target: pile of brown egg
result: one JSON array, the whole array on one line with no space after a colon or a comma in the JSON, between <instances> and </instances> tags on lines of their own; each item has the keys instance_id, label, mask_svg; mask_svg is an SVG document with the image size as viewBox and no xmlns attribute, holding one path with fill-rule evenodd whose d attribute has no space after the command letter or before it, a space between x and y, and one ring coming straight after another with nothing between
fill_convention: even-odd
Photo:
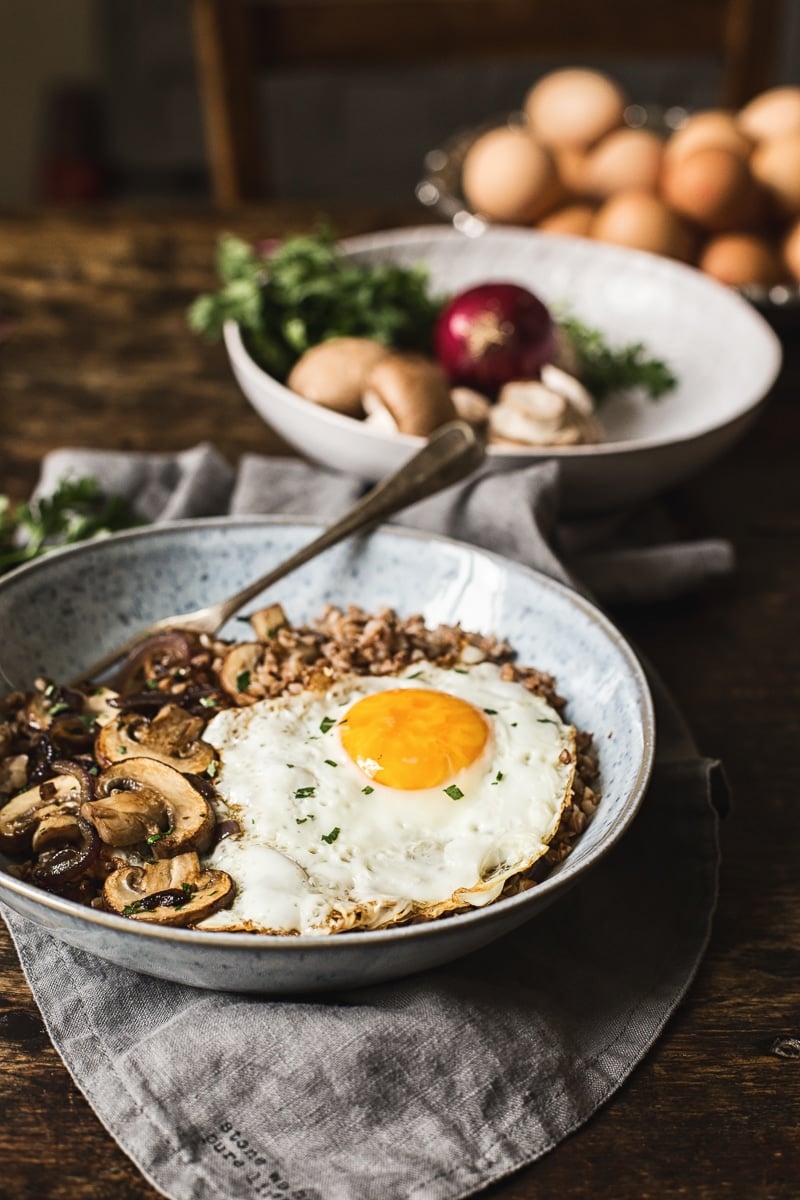
<instances>
[{"instance_id":1,"label":"pile of brown egg","mask_svg":"<svg viewBox=\"0 0 800 1200\"><path fill-rule=\"evenodd\" d=\"M462 192L471 209L491 222L534 225L539 229L578 235L646 250L692 263L725 284L765 287L800 281L800 87L776 87L757 96L737 112L719 109L694 112L677 130L663 135L648 127L632 128L624 122L629 100L615 81L596 71L571 67L541 77L524 98L524 124L499 126L479 136L466 151L462 171Z\"/></svg>"}]
</instances>

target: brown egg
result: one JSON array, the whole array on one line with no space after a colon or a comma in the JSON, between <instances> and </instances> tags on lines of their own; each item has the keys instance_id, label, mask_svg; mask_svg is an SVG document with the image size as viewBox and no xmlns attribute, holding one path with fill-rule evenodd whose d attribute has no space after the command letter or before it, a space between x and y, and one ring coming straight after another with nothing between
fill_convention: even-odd
<instances>
[{"instance_id":1,"label":"brown egg","mask_svg":"<svg viewBox=\"0 0 800 1200\"><path fill-rule=\"evenodd\" d=\"M594 208L587 204L574 204L561 207L538 222L537 227L541 230L548 232L588 237L591 224L595 214Z\"/></svg>"},{"instance_id":2,"label":"brown egg","mask_svg":"<svg viewBox=\"0 0 800 1200\"><path fill-rule=\"evenodd\" d=\"M790 275L795 280L800 282L800 220L797 220L790 228L783 245L783 256Z\"/></svg>"},{"instance_id":3,"label":"brown egg","mask_svg":"<svg viewBox=\"0 0 800 1200\"><path fill-rule=\"evenodd\" d=\"M588 154L584 171L584 184L588 193L601 197L606 197L622 190L656 191L662 163L663 145L662 139L650 130L621 128L608 133Z\"/></svg>"},{"instance_id":4,"label":"brown egg","mask_svg":"<svg viewBox=\"0 0 800 1200\"><path fill-rule=\"evenodd\" d=\"M466 199L473 210L493 221L511 223L530 223L554 207L561 197L561 187L552 157L548 151L534 141L524 129L505 126L488 131L474 142L465 156L462 172L462 188Z\"/></svg>"},{"instance_id":5,"label":"brown egg","mask_svg":"<svg viewBox=\"0 0 800 1200\"><path fill-rule=\"evenodd\" d=\"M724 148L709 147L698 149L675 161L665 162L660 192L670 207L683 216L714 232L740 228L745 229L757 224L760 217L758 190L754 183L747 163L740 155Z\"/></svg>"},{"instance_id":6,"label":"brown egg","mask_svg":"<svg viewBox=\"0 0 800 1200\"><path fill-rule=\"evenodd\" d=\"M733 286L755 284L770 287L780 282L786 274L778 250L764 238L754 234L744 233L725 233L711 238L703 249L698 264L703 271L723 283Z\"/></svg>"},{"instance_id":7,"label":"brown egg","mask_svg":"<svg viewBox=\"0 0 800 1200\"><path fill-rule=\"evenodd\" d=\"M645 192L628 191L618 193L606 201L598 211L590 228L590 235L597 239L686 260L690 258L693 248L693 239L687 226L664 202L661 198Z\"/></svg>"},{"instance_id":8,"label":"brown egg","mask_svg":"<svg viewBox=\"0 0 800 1200\"><path fill-rule=\"evenodd\" d=\"M570 68L552 72L542 78L529 90L524 103L525 113L533 135L545 146L586 148L608 132L621 124L626 101L625 95L615 82L602 73L589 69Z\"/></svg>"},{"instance_id":9,"label":"brown egg","mask_svg":"<svg viewBox=\"0 0 800 1200\"><path fill-rule=\"evenodd\" d=\"M553 149L556 165L559 176L566 190L576 196L582 196L586 194L586 169L588 157L584 150L566 147Z\"/></svg>"},{"instance_id":10,"label":"brown egg","mask_svg":"<svg viewBox=\"0 0 800 1200\"><path fill-rule=\"evenodd\" d=\"M769 140L795 133L800 133L800 87L792 86L785 86L772 88L758 95L741 109L738 118L738 124L741 130L754 141Z\"/></svg>"},{"instance_id":11,"label":"brown egg","mask_svg":"<svg viewBox=\"0 0 800 1200\"><path fill-rule=\"evenodd\" d=\"M800 132L762 142L756 147L751 160L752 174L776 203L781 212L789 216L800 214Z\"/></svg>"},{"instance_id":12,"label":"brown egg","mask_svg":"<svg viewBox=\"0 0 800 1200\"><path fill-rule=\"evenodd\" d=\"M720 147L738 153L744 158L749 157L753 144L751 139L740 129L735 114L725 110L717 109L701 111L691 115L681 127L668 138L665 149L665 161L675 161L686 156L695 150L711 147Z\"/></svg>"}]
</instances>

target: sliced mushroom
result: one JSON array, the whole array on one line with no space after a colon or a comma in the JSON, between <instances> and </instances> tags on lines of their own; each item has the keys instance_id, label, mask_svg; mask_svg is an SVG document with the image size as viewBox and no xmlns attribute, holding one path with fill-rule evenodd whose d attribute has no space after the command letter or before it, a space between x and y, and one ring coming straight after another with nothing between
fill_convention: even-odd
<instances>
[{"instance_id":1,"label":"sliced mushroom","mask_svg":"<svg viewBox=\"0 0 800 1200\"><path fill-rule=\"evenodd\" d=\"M102 841L111 846L120 847L147 842L155 858L162 859L191 850L202 852L208 848L213 838L215 817L211 804L197 785L178 770L159 760L137 757L112 765L104 770L96 782L96 799L81 806L81 814L95 826Z\"/></svg>"},{"instance_id":2,"label":"sliced mushroom","mask_svg":"<svg viewBox=\"0 0 800 1200\"><path fill-rule=\"evenodd\" d=\"M9 755L0 761L0 797L10 797L24 787L27 780L28 754ZM0 816L3 810L0 806Z\"/></svg>"},{"instance_id":3,"label":"sliced mushroom","mask_svg":"<svg viewBox=\"0 0 800 1200\"><path fill-rule=\"evenodd\" d=\"M364 403L374 412L380 404L389 412L401 433L426 436L445 423L456 418L456 410L450 395L450 389L445 372L434 360L417 355L391 353L382 358L372 369L366 381Z\"/></svg>"},{"instance_id":4,"label":"sliced mushroom","mask_svg":"<svg viewBox=\"0 0 800 1200\"><path fill-rule=\"evenodd\" d=\"M204 724L203 718L194 716L178 705L168 704L162 707L151 720L139 713L123 712L103 726L96 737L95 754L102 766L139 756L157 760L179 770L202 774L217 756L213 746L198 737Z\"/></svg>"},{"instance_id":5,"label":"sliced mushroom","mask_svg":"<svg viewBox=\"0 0 800 1200\"><path fill-rule=\"evenodd\" d=\"M253 628L256 638L260 642L266 642L273 638L277 630L287 625L287 618L283 607L278 603L274 603L252 613L249 618L250 623Z\"/></svg>"},{"instance_id":6,"label":"sliced mushroom","mask_svg":"<svg viewBox=\"0 0 800 1200\"><path fill-rule=\"evenodd\" d=\"M103 726L118 715L118 708L112 703L118 699L118 693L112 689L106 687L98 686L87 695L84 705L84 715L93 717L98 728Z\"/></svg>"},{"instance_id":7,"label":"sliced mushroom","mask_svg":"<svg viewBox=\"0 0 800 1200\"><path fill-rule=\"evenodd\" d=\"M372 339L353 337L341 337L328 339L306 351L294 366L287 380L289 388L310 401L348 416L359 417L363 415L362 400L367 378L371 370L388 352L386 346Z\"/></svg>"},{"instance_id":8,"label":"sliced mushroom","mask_svg":"<svg viewBox=\"0 0 800 1200\"><path fill-rule=\"evenodd\" d=\"M451 397L458 417L476 427L484 426L489 418L491 407L489 399L483 394L473 389L461 386L451 388Z\"/></svg>"},{"instance_id":9,"label":"sliced mushroom","mask_svg":"<svg viewBox=\"0 0 800 1200\"><path fill-rule=\"evenodd\" d=\"M587 416L593 415L595 409L595 401L589 392L579 380L560 367L553 364L545 364L541 370L541 379L545 387L560 394L565 397L575 410Z\"/></svg>"},{"instance_id":10,"label":"sliced mushroom","mask_svg":"<svg viewBox=\"0 0 800 1200\"><path fill-rule=\"evenodd\" d=\"M30 852L33 836L39 823L47 816L57 813L62 809L77 811L81 798L80 789L75 779L67 775L60 775L28 789L9 800L0 810L0 850L12 857L26 857Z\"/></svg>"},{"instance_id":11,"label":"sliced mushroom","mask_svg":"<svg viewBox=\"0 0 800 1200\"><path fill-rule=\"evenodd\" d=\"M560 446L599 441L602 437L600 427L594 417L575 407L567 396L537 380L516 380L504 385L489 415L490 438L540 446Z\"/></svg>"},{"instance_id":12,"label":"sliced mushroom","mask_svg":"<svg viewBox=\"0 0 800 1200\"><path fill-rule=\"evenodd\" d=\"M125 865L109 875L103 887L103 898L108 908L115 912L141 921L173 926L186 926L195 924L218 910L231 904L235 895L235 884L226 872L202 869L196 853L189 852L152 864L140 866Z\"/></svg>"},{"instance_id":13,"label":"sliced mushroom","mask_svg":"<svg viewBox=\"0 0 800 1200\"><path fill-rule=\"evenodd\" d=\"M254 703L258 697L247 693L252 678L258 667L264 653L264 642L253 643L246 642L237 644L225 655L218 672L219 683L222 689L240 706Z\"/></svg>"}]
</instances>

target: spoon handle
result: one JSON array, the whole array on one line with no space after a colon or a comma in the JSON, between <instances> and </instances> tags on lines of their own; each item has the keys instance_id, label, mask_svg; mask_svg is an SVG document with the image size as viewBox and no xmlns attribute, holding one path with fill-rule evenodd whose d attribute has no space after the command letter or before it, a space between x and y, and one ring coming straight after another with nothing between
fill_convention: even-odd
<instances>
[{"instance_id":1,"label":"spoon handle","mask_svg":"<svg viewBox=\"0 0 800 1200\"><path fill-rule=\"evenodd\" d=\"M381 481L339 519L327 528L317 537L279 565L232 596L214 606L219 614L218 628L245 604L267 588L304 564L317 555L352 535L365 530L408 506L429 496L460 480L477 468L484 459L484 447L473 429L466 422L454 421L436 431L422 449L393 473Z\"/></svg>"},{"instance_id":2,"label":"spoon handle","mask_svg":"<svg viewBox=\"0 0 800 1200\"><path fill-rule=\"evenodd\" d=\"M482 442L471 427L463 421L454 421L435 432L421 450L373 488L338 520L289 558L227 599L192 612L161 618L132 636L96 662L80 676L80 680L97 678L154 633L173 628L212 635L246 603L317 555L355 533L366 530L378 522L464 478L483 462L485 450Z\"/></svg>"}]
</instances>

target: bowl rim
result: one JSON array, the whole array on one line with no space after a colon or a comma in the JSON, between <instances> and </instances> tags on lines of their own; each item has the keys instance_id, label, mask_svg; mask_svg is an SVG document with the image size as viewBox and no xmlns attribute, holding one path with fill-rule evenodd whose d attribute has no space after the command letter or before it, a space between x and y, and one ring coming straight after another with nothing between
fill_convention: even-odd
<instances>
[{"instance_id":1,"label":"bowl rim","mask_svg":"<svg viewBox=\"0 0 800 1200\"><path fill-rule=\"evenodd\" d=\"M570 870L573 856L568 856L562 870L523 893L428 922L371 930L367 929L333 934L272 934L204 930L139 923L59 897L13 876L0 866L0 902L5 891L72 920L133 937L183 943L191 947L213 946L236 950L273 949L298 953L321 949L335 952L335 946L378 945L440 936L447 927L466 928L485 920L489 913L501 914L529 905L534 898L552 897L579 879L619 841L641 809L653 771L656 747L656 728L654 703L643 665L620 630L592 601L562 582L532 568L465 541L413 528L381 524L370 534L443 545L486 558L504 570L510 569L529 577L534 586L543 588L581 611L615 647L622 657L635 690L642 729L642 754L634 780L621 811L610 826L602 843L593 848L576 869ZM276 527L309 529L309 539L324 526L314 517L253 514L164 521L58 549L8 572L0 581L0 596L19 582L49 571L51 563L107 553L106 547L213 528L246 527Z\"/></svg>"},{"instance_id":2,"label":"bowl rim","mask_svg":"<svg viewBox=\"0 0 800 1200\"><path fill-rule=\"evenodd\" d=\"M487 446L487 459L518 459L521 463L554 459L604 459L696 443L720 433L750 416L764 403L782 367L783 355L781 340L763 315L743 296L719 283L692 266L648 252L564 234L555 234L523 226L488 226L476 239L451 227L436 225L418 225L379 231L341 239L338 244L345 253L369 253L413 243L421 239L464 242L494 238L565 243L580 247L580 251L601 255L620 262L648 263L664 274L691 280L693 284L738 310L762 341L768 359L763 382L753 395L750 390L731 415L684 435L673 434L572 446L537 447L515 446ZM423 445L425 439L419 436L378 430L356 419L315 404L296 393L267 372L256 362L245 346L241 328L237 322L228 319L223 326L224 341L230 359L249 371L254 380L301 418L313 417L323 425L342 433L358 431L358 436L382 445L393 444L405 448L409 454Z\"/></svg>"}]
</instances>

